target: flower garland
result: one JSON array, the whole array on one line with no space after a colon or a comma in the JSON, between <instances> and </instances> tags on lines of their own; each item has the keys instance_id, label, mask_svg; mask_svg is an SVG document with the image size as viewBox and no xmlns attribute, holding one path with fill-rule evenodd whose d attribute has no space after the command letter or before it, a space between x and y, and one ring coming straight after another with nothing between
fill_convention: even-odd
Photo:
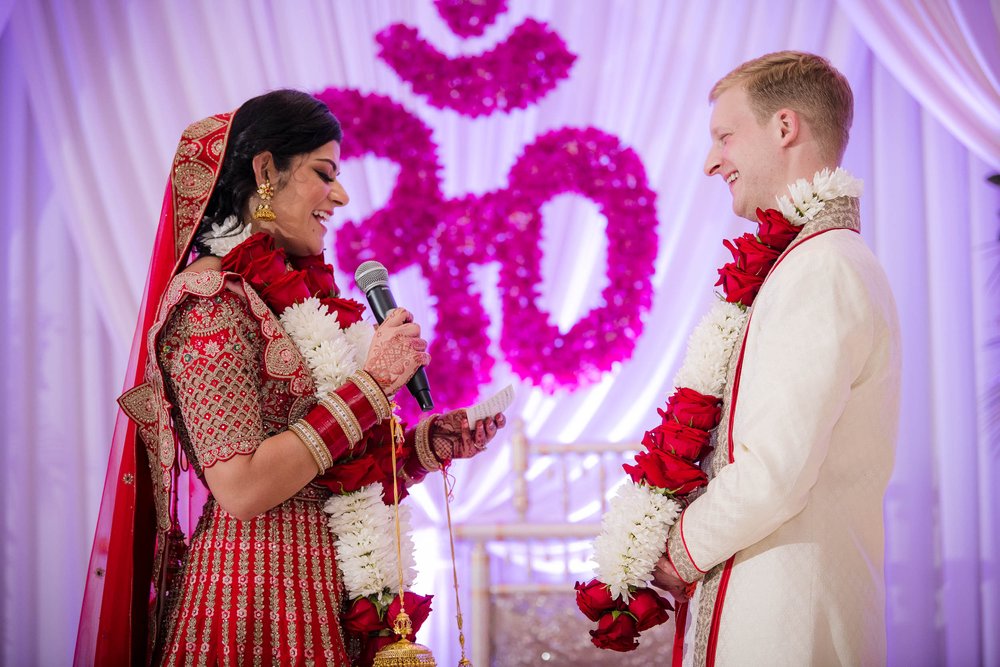
<instances>
[{"instance_id":1,"label":"flower garland","mask_svg":"<svg viewBox=\"0 0 1000 667\"><path fill-rule=\"evenodd\" d=\"M718 426L731 356L749 317L749 310L771 268L805 225L823 209L826 202L843 196L860 197L862 183L840 168L818 172L811 182L801 179L788 186L789 194L776 198L779 209L757 210L758 231L723 243L734 258L720 269L717 286L722 286L724 296L699 323L689 339L685 359L675 378L676 391L668 398L666 410L658 409L662 423L645 433L641 443L646 449L635 456L635 464L622 465L630 478L619 490L602 520L602 530L594 544L597 577L586 584L576 583L578 608L591 620L599 623L590 633L595 646L620 651L634 650L641 632L667 620L668 602L648 587L656 562L662 554L667 531L675 521L688 494L709 483L698 462L710 449L711 432Z\"/></svg>"},{"instance_id":2,"label":"flower garland","mask_svg":"<svg viewBox=\"0 0 1000 667\"><path fill-rule=\"evenodd\" d=\"M352 493L332 496L323 508L331 516L327 524L336 536L335 544L338 562L349 599L370 598L380 607L387 607L399 590L398 560L395 541L393 508L383 502L384 490L381 483L376 482ZM414 549L410 527L410 507L400 506L400 525L402 544L404 589L412 586L416 573L412 554Z\"/></svg>"},{"instance_id":3,"label":"flower garland","mask_svg":"<svg viewBox=\"0 0 1000 667\"><path fill-rule=\"evenodd\" d=\"M287 258L283 250L275 248L273 238L265 233L250 234L248 228L239 234L228 220L201 237L213 253L223 253L221 270L240 274L271 308L303 356L313 376L318 394L334 390L348 380L349 376L362 367L372 340L373 327L361 320L365 306L353 300L339 297L331 266L324 263L322 256ZM335 472L315 480L335 493L322 508L330 517L327 524L334 535L336 561L353 604L345 614L345 628L360 635L364 645L362 663L370 663L376 650L393 638L390 631L399 609L399 585L394 513L380 479L392 479L391 465L387 475L384 458L367 451L359 457L335 466ZM400 506L400 534L405 588L412 585L415 575L409 508ZM415 633L429 613L431 596L423 596L407 591L404 595Z\"/></svg>"}]
</instances>

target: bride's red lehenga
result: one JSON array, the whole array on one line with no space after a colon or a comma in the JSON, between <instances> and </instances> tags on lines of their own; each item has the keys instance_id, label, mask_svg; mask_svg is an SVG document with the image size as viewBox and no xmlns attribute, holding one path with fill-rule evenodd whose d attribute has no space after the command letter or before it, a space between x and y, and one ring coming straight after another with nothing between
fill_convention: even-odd
<instances>
[{"instance_id":1,"label":"bride's red lehenga","mask_svg":"<svg viewBox=\"0 0 1000 667\"><path fill-rule=\"evenodd\" d=\"M386 473L391 484L391 465L378 465L362 474L344 460L280 505L251 520L238 521L209 497L186 548L182 529L199 510L195 496L179 499L186 462L201 481L203 469L234 456L252 454L263 440L284 430L313 407L315 387L306 363L274 314L252 288L235 272L181 273L222 163L232 114L220 114L191 125L181 138L167 190L139 324L115 433L82 612L75 659L76 665L193 664L285 664L351 665L339 617L344 603L331 534L321 507L333 489L343 493ZM364 440L351 451L351 461L367 452L388 452L391 436L387 420L367 431ZM412 430L400 450L404 477L412 483L426 474L413 452Z\"/></svg>"},{"instance_id":2,"label":"bride's red lehenga","mask_svg":"<svg viewBox=\"0 0 1000 667\"><path fill-rule=\"evenodd\" d=\"M246 664L281 663L349 664L339 622L342 592L337 576L332 537L321 506L331 492L312 484L277 507L249 521L238 521L209 498L191 541L184 568L167 596L162 657L166 666L194 662ZM283 431L312 407L314 388L306 365L272 314L261 302L255 314L237 283L228 289L219 273L180 274L168 289L162 330L156 338L156 349L168 399L175 407L174 419L181 445L196 471L237 455L253 453L262 440Z\"/></svg>"}]
</instances>

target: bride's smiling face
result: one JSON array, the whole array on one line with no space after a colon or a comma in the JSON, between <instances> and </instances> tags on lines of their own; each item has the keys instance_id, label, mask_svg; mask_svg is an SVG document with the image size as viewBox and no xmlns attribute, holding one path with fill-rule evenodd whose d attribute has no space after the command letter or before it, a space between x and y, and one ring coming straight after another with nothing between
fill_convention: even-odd
<instances>
[{"instance_id":1,"label":"bride's smiling face","mask_svg":"<svg viewBox=\"0 0 1000 667\"><path fill-rule=\"evenodd\" d=\"M332 217L335 208L345 206L350 199L339 180L340 144L334 140L308 153L294 157L288 169L277 173L271 154L267 152L254 156L253 165L258 184L270 180L275 191L270 203L276 219L272 221L254 220L255 229L273 235L276 244L292 256L316 255L323 251L327 220ZM256 194L249 199L250 214L261 200Z\"/></svg>"}]
</instances>

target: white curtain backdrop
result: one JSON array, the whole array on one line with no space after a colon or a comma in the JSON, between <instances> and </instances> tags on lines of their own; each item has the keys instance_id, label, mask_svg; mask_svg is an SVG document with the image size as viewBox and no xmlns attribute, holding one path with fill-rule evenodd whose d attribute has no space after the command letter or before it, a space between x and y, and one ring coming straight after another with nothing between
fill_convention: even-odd
<instances>
[{"instance_id":1,"label":"white curtain backdrop","mask_svg":"<svg viewBox=\"0 0 1000 667\"><path fill-rule=\"evenodd\" d=\"M732 215L725 187L700 173L709 138L707 92L717 79L745 59L787 47L828 56L853 84L856 119L844 165L864 180L863 235L884 264L896 294L903 328L905 385L896 470L886 497L889 665L1000 665L1000 587L996 563L1000 537L1000 446L984 397L1000 375L999 189L984 180L1000 169L1000 8L996 1L742 0L696 3L675 0L515 0L481 38L461 39L449 30L430 0L141 2L121 0L0 0L0 320L9 342L0 347L0 416L3 436L0 613L0 664L63 665L71 658L113 421L170 160L184 125L274 87L350 87L391 97L431 126L439 150L443 193L449 198L500 188L521 150L551 128L593 126L617 136L640 155L657 198L659 250L653 282L656 294L635 354L594 386L549 395L514 377L494 343L498 362L484 394L513 381L519 397L508 415L525 419L529 435L551 441L638 439L671 389L688 332L711 302L715 270L727 257L720 241L748 229ZM526 17L546 21L578 57L567 80L529 108L475 119L430 106L377 57L376 33L403 21L448 55L480 53L499 43ZM604 221L592 203L564 194L545 205L543 306L564 331L600 301L605 251ZM417 538L424 564L416 590L435 593L435 612L419 639L433 647L440 665L458 660L439 480L413 494L422 528ZM455 521L510 519L509 452L503 439L474 461L456 465ZM385 160L369 158L345 162L343 179L353 199L343 217L357 221L387 201L397 168ZM424 281L411 269L395 282L396 297L432 328L436 318ZM476 266L473 276L498 339L500 316L496 265ZM574 520L594 520L594 496L573 499ZM534 498L553 492L539 476L531 487ZM344 287L355 267L338 267Z\"/></svg>"}]
</instances>

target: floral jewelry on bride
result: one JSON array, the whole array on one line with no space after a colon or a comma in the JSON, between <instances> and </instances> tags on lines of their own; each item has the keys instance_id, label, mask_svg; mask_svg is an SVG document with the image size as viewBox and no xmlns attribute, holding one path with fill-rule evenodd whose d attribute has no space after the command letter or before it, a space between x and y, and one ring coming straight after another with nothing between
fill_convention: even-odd
<instances>
[{"instance_id":1,"label":"floral jewelry on bride","mask_svg":"<svg viewBox=\"0 0 1000 667\"><path fill-rule=\"evenodd\" d=\"M201 238L214 253L223 251L222 270L240 274L275 313L307 363L321 401L348 380L356 378L367 357L374 330L371 324L361 320L365 306L353 300L340 297L335 283L332 266L325 264L321 255L309 257L287 257L282 249L276 248L272 237L265 233L249 234L250 226L233 235L235 215ZM409 508L400 506L400 551L396 549L394 513L384 501L384 487L380 481L357 488L343 489L328 499L323 509L330 517L328 525L335 538L336 561L350 600L344 621L344 628L364 635L390 628L398 610L399 584L408 589L416 578ZM430 612L430 597L405 591L406 607L416 631ZM366 394L377 393L380 400L371 402L382 419L395 419L380 388L370 387L363 376L358 384ZM402 556L403 582L397 577L399 552ZM386 403L380 412L379 403Z\"/></svg>"}]
</instances>

